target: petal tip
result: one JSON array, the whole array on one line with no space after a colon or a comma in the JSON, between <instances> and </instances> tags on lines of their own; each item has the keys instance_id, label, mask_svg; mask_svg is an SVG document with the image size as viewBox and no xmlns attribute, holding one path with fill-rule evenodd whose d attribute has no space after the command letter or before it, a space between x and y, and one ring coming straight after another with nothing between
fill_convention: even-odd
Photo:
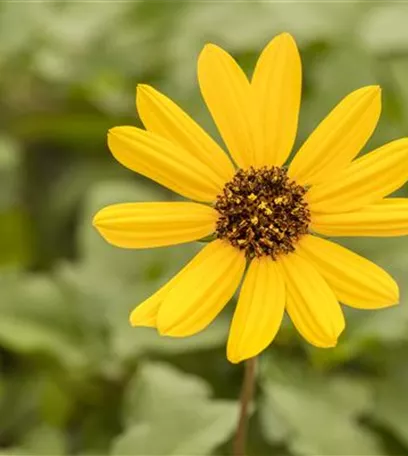
<instances>
[{"instance_id":1,"label":"petal tip","mask_svg":"<svg viewBox=\"0 0 408 456\"><path fill-rule=\"evenodd\" d=\"M400 302L400 292L398 284L395 281L393 286L392 293L390 293L390 306L394 306L399 304Z\"/></svg>"},{"instance_id":2,"label":"petal tip","mask_svg":"<svg viewBox=\"0 0 408 456\"><path fill-rule=\"evenodd\" d=\"M96 228L97 228L98 219L97 217L98 213L94 215L92 219L92 226Z\"/></svg>"},{"instance_id":3,"label":"petal tip","mask_svg":"<svg viewBox=\"0 0 408 456\"><path fill-rule=\"evenodd\" d=\"M381 294L377 303L371 307L371 306L366 309L379 309L391 307L398 305L400 302L400 290L397 282L393 278L392 276L387 273L383 270L381 271L386 274L382 277L382 280L378 279L383 286L382 288L383 292Z\"/></svg>"},{"instance_id":4,"label":"petal tip","mask_svg":"<svg viewBox=\"0 0 408 456\"><path fill-rule=\"evenodd\" d=\"M319 348L334 348L337 346L339 338L344 329L344 327L334 332L329 336L328 333L325 337L317 339L316 340L311 342L313 346L314 345Z\"/></svg>"},{"instance_id":5,"label":"petal tip","mask_svg":"<svg viewBox=\"0 0 408 456\"><path fill-rule=\"evenodd\" d=\"M140 91L152 89L150 88L152 87L147 84L143 83L138 83L136 87L137 91Z\"/></svg>"},{"instance_id":6,"label":"petal tip","mask_svg":"<svg viewBox=\"0 0 408 456\"><path fill-rule=\"evenodd\" d=\"M338 339L334 339L336 340L327 343L326 348L334 348L336 347L338 343Z\"/></svg>"},{"instance_id":7,"label":"petal tip","mask_svg":"<svg viewBox=\"0 0 408 456\"><path fill-rule=\"evenodd\" d=\"M151 86L147 84L141 83L136 85L136 100L138 100L141 95L147 95L152 94L156 90Z\"/></svg>"},{"instance_id":8,"label":"petal tip","mask_svg":"<svg viewBox=\"0 0 408 456\"><path fill-rule=\"evenodd\" d=\"M108 140L114 136L116 136L118 132L120 127L113 127L109 129L107 133Z\"/></svg>"},{"instance_id":9,"label":"petal tip","mask_svg":"<svg viewBox=\"0 0 408 456\"><path fill-rule=\"evenodd\" d=\"M160 336L166 336L170 337L174 335L176 335L172 333L171 327L164 326L163 324L160 324L160 320L158 318L157 325L157 331Z\"/></svg>"},{"instance_id":10,"label":"petal tip","mask_svg":"<svg viewBox=\"0 0 408 456\"><path fill-rule=\"evenodd\" d=\"M282 39L283 39L292 44L296 44L296 42L293 36L293 35L288 32L282 32L276 37Z\"/></svg>"},{"instance_id":11,"label":"petal tip","mask_svg":"<svg viewBox=\"0 0 408 456\"><path fill-rule=\"evenodd\" d=\"M243 359L239 357L233 356L229 354L227 354L227 358L230 363L235 364L239 364L242 360L243 362Z\"/></svg>"},{"instance_id":12,"label":"petal tip","mask_svg":"<svg viewBox=\"0 0 408 456\"><path fill-rule=\"evenodd\" d=\"M129 323L131 327L141 327L146 326L139 319L132 317L132 313L129 317Z\"/></svg>"},{"instance_id":13,"label":"petal tip","mask_svg":"<svg viewBox=\"0 0 408 456\"><path fill-rule=\"evenodd\" d=\"M203 47L201 51L199 56L199 60L204 56L216 53L225 52L222 48L215 44L211 43L206 43Z\"/></svg>"},{"instance_id":14,"label":"petal tip","mask_svg":"<svg viewBox=\"0 0 408 456\"><path fill-rule=\"evenodd\" d=\"M101 226L101 222L100 224L102 218L101 215L104 210L105 209L101 209L93 216L92 221L92 226L98 230L99 232L100 230Z\"/></svg>"},{"instance_id":15,"label":"petal tip","mask_svg":"<svg viewBox=\"0 0 408 456\"><path fill-rule=\"evenodd\" d=\"M135 310L134 310L130 313L129 318L129 322L130 326L135 327L137 327L139 325L139 321L137 317L135 315Z\"/></svg>"},{"instance_id":16,"label":"petal tip","mask_svg":"<svg viewBox=\"0 0 408 456\"><path fill-rule=\"evenodd\" d=\"M378 85L373 85L372 87L373 97L376 101L379 106L381 106L382 90L382 88Z\"/></svg>"},{"instance_id":17,"label":"petal tip","mask_svg":"<svg viewBox=\"0 0 408 456\"><path fill-rule=\"evenodd\" d=\"M130 326L135 327L155 327L156 325L156 319L155 315L150 314L148 315L141 310L141 305L139 305L130 313L129 318L129 322Z\"/></svg>"},{"instance_id":18,"label":"petal tip","mask_svg":"<svg viewBox=\"0 0 408 456\"><path fill-rule=\"evenodd\" d=\"M369 85L363 86L358 89L355 90L355 92L361 91L377 93L382 91L381 86L377 84L373 84Z\"/></svg>"},{"instance_id":19,"label":"petal tip","mask_svg":"<svg viewBox=\"0 0 408 456\"><path fill-rule=\"evenodd\" d=\"M202 51L206 50L217 49L218 49L218 46L216 44L210 43L206 43L203 47Z\"/></svg>"},{"instance_id":20,"label":"petal tip","mask_svg":"<svg viewBox=\"0 0 408 456\"><path fill-rule=\"evenodd\" d=\"M338 322L338 326L335 331L334 338L333 340L335 341L333 347L336 346L339 338L345 329L346 327L346 322L343 313L341 314L342 316L341 321Z\"/></svg>"},{"instance_id":21,"label":"petal tip","mask_svg":"<svg viewBox=\"0 0 408 456\"><path fill-rule=\"evenodd\" d=\"M381 86L379 85L368 85L370 86L366 86L364 89L374 97L379 96L381 96L382 90Z\"/></svg>"},{"instance_id":22,"label":"petal tip","mask_svg":"<svg viewBox=\"0 0 408 456\"><path fill-rule=\"evenodd\" d=\"M332 339L327 339L323 341L319 341L319 343L314 343L312 344L319 348L328 348L326 349L334 348L337 346L338 342L338 337L336 337Z\"/></svg>"},{"instance_id":23,"label":"petal tip","mask_svg":"<svg viewBox=\"0 0 408 456\"><path fill-rule=\"evenodd\" d=\"M136 106L139 116L143 123L143 121L141 113L143 109L142 108L142 104L145 99L154 92L154 89L150 86L146 84L137 84L136 89Z\"/></svg>"},{"instance_id":24,"label":"petal tip","mask_svg":"<svg viewBox=\"0 0 408 456\"><path fill-rule=\"evenodd\" d=\"M156 324L157 331L160 336L170 336L171 334L171 327L167 322L167 325L165 319L163 316L163 306L162 306L157 315L157 319Z\"/></svg>"},{"instance_id":25,"label":"petal tip","mask_svg":"<svg viewBox=\"0 0 408 456\"><path fill-rule=\"evenodd\" d=\"M227 344L226 354L228 361L232 363L233 364L237 364L251 357L252 356L245 356L245 355L241 349L235 344L231 344L229 339L229 341Z\"/></svg>"}]
</instances>

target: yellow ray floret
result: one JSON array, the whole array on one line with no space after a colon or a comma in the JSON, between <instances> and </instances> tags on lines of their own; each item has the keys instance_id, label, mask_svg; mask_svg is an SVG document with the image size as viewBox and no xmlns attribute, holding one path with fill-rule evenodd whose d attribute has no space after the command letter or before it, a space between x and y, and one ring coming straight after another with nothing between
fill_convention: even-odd
<instances>
[{"instance_id":1,"label":"yellow ray floret","mask_svg":"<svg viewBox=\"0 0 408 456\"><path fill-rule=\"evenodd\" d=\"M153 180L186 197L200 201L213 201L222 188L224 181L211 169L205 166L188 151L153 133L129 126L111 128L108 135L108 144L112 153L119 162L128 168Z\"/></svg>"},{"instance_id":2,"label":"yellow ray floret","mask_svg":"<svg viewBox=\"0 0 408 456\"><path fill-rule=\"evenodd\" d=\"M175 284L166 296L159 310L157 324L160 334L181 337L193 335L208 326L223 308L236 291L244 272L246 262L244 254L224 241L216 240L205 247L197 256L197 264L194 268L187 270L182 279Z\"/></svg>"},{"instance_id":3,"label":"yellow ray floret","mask_svg":"<svg viewBox=\"0 0 408 456\"><path fill-rule=\"evenodd\" d=\"M376 203L364 207L355 211L343 213L312 213L311 228L316 232L324 235L335 236L375 236L379 237L400 236L408 235L408 198L385 198Z\"/></svg>"},{"instance_id":4,"label":"yellow ray floret","mask_svg":"<svg viewBox=\"0 0 408 456\"><path fill-rule=\"evenodd\" d=\"M217 218L217 212L209 206L190 202L154 202L150 203L131 203L117 204L106 207L95 215L93 223L105 239L111 244L125 248L150 248L183 243L193 241L209 235L214 232Z\"/></svg>"},{"instance_id":5,"label":"yellow ray floret","mask_svg":"<svg viewBox=\"0 0 408 456\"><path fill-rule=\"evenodd\" d=\"M144 85L139 85L137 89L137 109L146 129L176 144L200 161L218 175L219 179L224 182L230 180L234 173L234 168L227 156L217 143L195 122L171 100L150 86Z\"/></svg>"},{"instance_id":6,"label":"yellow ray floret","mask_svg":"<svg viewBox=\"0 0 408 456\"><path fill-rule=\"evenodd\" d=\"M377 265L341 246L327 240L308 235L299 242L298 251L299 255L310 261L332 289L337 297L343 303L358 308L371 309L387 307L398 303L399 297L398 286L391 276Z\"/></svg>"},{"instance_id":7,"label":"yellow ray floret","mask_svg":"<svg viewBox=\"0 0 408 456\"><path fill-rule=\"evenodd\" d=\"M336 179L313 186L306 196L312 212L335 213L356 210L380 200L400 187L405 183L408 177L408 137L392 142L356 160L338 174Z\"/></svg>"},{"instance_id":8,"label":"yellow ray floret","mask_svg":"<svg viewBox=\"0 0 408 456\"><path fill-rule=\"evenodd\" d=\"M257 355L271 343L280 327L285 309L285 283L281 272L276 263L271 258L263 257L252 260L243 283L238 302L231 325L227 348L227 356L230 361L236 363Z\"/></svg>"},{"instance_id":9,"label":"yellow ray floret","mask_svg":"<svg viewBox=\"0 0 408 456\"><path fill-rule=\"evenodd\" d=\"M299 53L294 39L287 33L283 33L272 40L265 48L261 54L255 68L251 83L254 98L256 103L259 127L256 131L258 135L253 164L255 166L269 166L274 165L281 166L287 159L291 151L296 137L301 96L301 63Z\"/></svg>"},{"instance_id":10,"label":"yellow ray floret","mask_svg":"<svg viewBox=\"0 0 408 456\"><path fill-rule=\"evenodd\" d=\"M355 91L343 99L318 126L305 142L294 158L289 168L289 175L301 184L314 184L329 180L342 169L347 166L350 162L361 150L372 134L377 124L380 115L381 107L380 88L376 86L368 86Z\"/></svg>"},{"instance_id":11,"label":"yellow ray floret","mask_svg":"<svg viewBox=\"0 0 408 456\"><path fill-rule=\"evenodd\" d=\"M249 82L245 74L230 55L217 46L210 44L205 46L199 57L198 64L198 75L201 91L204 99L226 145L233 158L239 167L246 168L252 164L255 153L255 141L254 128L257 128L256 116Z\"/></svg>"},{"instance_id":12,"label":"yellow ray floret","mask_svg":"<svg viewBox=\"0 0 408 456\"><path fill-rule=\"evenodd\" d=\"M290 317L297 329L302 335L307 340L312 344L321 347L331 347L336 345L338 338L345 326L344 316L336 297L333 291L311 263L295 253L282 257L280 262L285 278L287 289L287 299L286 308Z\"/></svg>"}]
</instances>

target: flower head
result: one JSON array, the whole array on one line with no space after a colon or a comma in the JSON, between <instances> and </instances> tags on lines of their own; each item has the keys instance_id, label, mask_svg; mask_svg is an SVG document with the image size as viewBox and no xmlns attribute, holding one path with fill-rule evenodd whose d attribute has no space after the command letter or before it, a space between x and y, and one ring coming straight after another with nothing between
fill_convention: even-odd
<instances>
[{"instance_id":1,"label":"flower head","mask_svg":"<svg viewBox=\"0 0 408 456\"><path fill-rule=\"evenodd\" d=\"M125 203L106 207L96 214L93 223L108 242L124 248L149 248L195 241L212 234L216 238L207 245L173 278L131 313L131 325L156 327L161 334L177 337L193 335L208 326L235 293L242 282L228 340L227 355L230 361L237 362L257 355L270 344L279 329L285 310L305 340L318 347L333 347L345 326L340 302L356 308L373 309L397 304L399 297L398 285L386 272L366 259L320 236L396 236L408 234L408 199L384 198L406 182L408 174L408 138L396 140L360 158L356 158L376 127L381 108L380 87L370 86L354 91L340 102L310 135L286 169L285 164L295 141L301 95L301 62L295 42L289 34L284 33L274 38L262 52L250 82L230 55L215 45L206 45L198 60L198 75L201 92L232 159L192 119L167 97L145 84L137 87L137 108L146 130L128 126L112 128L108 137L109 147L116 159L131 170L150 178L194 202Z\"/></svg>"}]
</instances>

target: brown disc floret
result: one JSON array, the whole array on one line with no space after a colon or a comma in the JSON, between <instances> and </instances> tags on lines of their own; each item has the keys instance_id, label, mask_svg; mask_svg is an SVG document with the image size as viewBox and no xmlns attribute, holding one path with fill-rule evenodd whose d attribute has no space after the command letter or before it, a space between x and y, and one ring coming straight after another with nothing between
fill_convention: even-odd
<instances>
[{"instance_id":1,"label":"brown disc floret","mask_svg":"<svg viewBox=\"0 0 408 456\"><path fill-rule=\"evenodd\" d=\"M292 252L297 241L307 233L310 220L310 213L304 198L307 188L297 184L287 176L286 169L274 166L256 169L238 170L232 180L225 185L223 191L217 198L215 208L220 214L215 232L218 238L227 240L234 246L244 251L249 258L264 256L270 256L275 260L279 254Z\"/></svg>"}]
</instances>

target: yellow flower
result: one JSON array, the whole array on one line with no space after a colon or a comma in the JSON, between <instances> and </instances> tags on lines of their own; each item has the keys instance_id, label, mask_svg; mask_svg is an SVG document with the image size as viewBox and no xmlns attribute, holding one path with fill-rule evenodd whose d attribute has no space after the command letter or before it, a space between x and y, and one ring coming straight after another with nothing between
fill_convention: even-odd
<instances>
[{"instance_id":1,"label":"yellow flower","mask_svg":"<svg viewBox=\"0 0 408 456\"><path fill-rule=\"evenodd\" d=\"M156 327L160 334L176 337L191 336L209 325L235 293L247 269L232 322L227 347L228 360L235 363L259 354L274 339L286 310L297 329L308 342L319 347L334 347L345 325L340 302L359 309L375 309L397 304L399 297L398 286L388 273L366 259L317 235L350 236L399 236L408 234L408 199L385 197L405 183L408 173L408 138L396 140L360 158L355 159L375 129L381 111L381 95L379 86L368 86L352 92L337 105L311 134L288 167L284 167L295 141L301 95L301 61L295 42L289 34L285 33L274 38L262 52L250 82L230 55L215 45L206 45L199 56L198 75L201 92L232 159L184 112L164 95L146 85L139 85L137 92L137 109L147 131L129 126L116 127L109 131L108 143L113 155L121 164L196 202L163 202L118 204L104 208L95 215L94 224L108 242L124 248L147 248L190 242L215 233L215 239L204 247L176 276L131 313L131 325Z\"/></svg>"}]
</instances>

